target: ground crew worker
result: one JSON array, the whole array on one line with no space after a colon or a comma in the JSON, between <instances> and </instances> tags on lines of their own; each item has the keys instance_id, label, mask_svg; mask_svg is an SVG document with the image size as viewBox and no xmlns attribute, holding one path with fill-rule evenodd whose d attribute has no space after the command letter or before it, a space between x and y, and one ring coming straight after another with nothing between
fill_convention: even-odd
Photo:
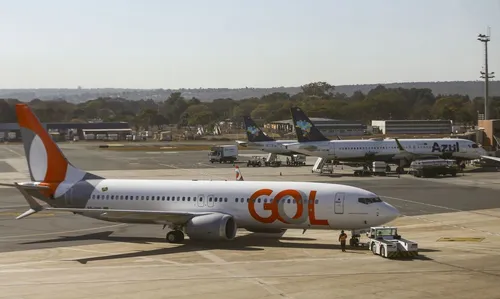
<instances>
[{"instance_id":1,"label":"ground crew worker","mask_svg":"<svg viewBox=\"0 0 500 299\"><path fill-rule=\"evenodd\" d=\"M340 236L339 234L339 239L341 246L343 252L347 251L345 249L346 244L347 234L344 233L344 230L342 230Z\"/></svg>"}]
</instances>

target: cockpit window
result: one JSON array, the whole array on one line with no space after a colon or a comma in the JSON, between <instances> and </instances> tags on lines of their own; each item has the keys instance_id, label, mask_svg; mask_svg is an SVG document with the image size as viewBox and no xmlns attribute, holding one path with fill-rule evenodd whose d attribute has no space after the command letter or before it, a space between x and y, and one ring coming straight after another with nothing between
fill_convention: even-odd
<instances>
[{"instance_id":1,"label":"cockpit window","mask_svg":"<svg viewBox=\"0 0 500 299\"><path fill-rule=\"evenodd\" d=\"M475 142L473 145L472 143L472 148L478 148L478 146Z\"/></svg>"},{"instance_id":2,"label":"cockpit window","mask_svg":"<svg viewBox=\"0 0 500 299\"><path fill-rule=\"evenodd\" d=\"M358 201L359 203L368 204L379 202L383 202L382 201L379 197L374 197L372 198L359 198Z\"/></svg>"}]
</instances>

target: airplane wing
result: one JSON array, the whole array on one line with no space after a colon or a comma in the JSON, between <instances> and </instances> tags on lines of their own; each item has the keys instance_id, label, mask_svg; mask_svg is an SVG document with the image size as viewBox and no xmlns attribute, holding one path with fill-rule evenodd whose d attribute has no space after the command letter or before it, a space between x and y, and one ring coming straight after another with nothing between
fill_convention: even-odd
<instances>
[{"instance_id":1,"label":"airplane wing","mask_svg":"<svg viewBox=\"0 0 500 299\"><path fill-rule=\"evenodd\" d=\"M54 208L48 207L44 210L51 211L62 211L78 213L93 212L98 212L102 213L101 217L109 219L117 219L115 220L126 218L142 219L146 220L162 222L167 222L173 224L183 224L195 217L213 213L211 212L189 212L165 211L143 210L133 210L111 209L105 209L71 208Z\"/></svg>"},{"instance_id":2,"label":"airplane wing","mask_svg":"<svg viewBox=\"0 0 500 299\"><path fill-rule=\"evenodd\" d=\"M488 159L496 162L500 162L500 158L499 157L487 156L481 156L482 159Z\"/></svg>"},{"instance_id":3,"label":"airplane wing","mask_svg":"<svg viewBox=\"0 0 500 299\"><path fill-rule=\"evenodd\" d=\"M394 139L397 145L399 152L398 156L401 157L411 160L414 160L421 156L414 153L412 153L404 149L404 148L396 137Z\"/></svg>"}]
</instances>

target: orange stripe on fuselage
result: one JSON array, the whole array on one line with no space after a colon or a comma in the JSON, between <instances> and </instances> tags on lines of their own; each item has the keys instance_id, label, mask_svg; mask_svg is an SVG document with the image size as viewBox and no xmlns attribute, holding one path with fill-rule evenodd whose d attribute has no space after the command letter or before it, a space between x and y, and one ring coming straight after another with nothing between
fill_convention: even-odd
<instances>
[{"instance_id":1,"label":"orange stripe on fuselage","mask_svg":"<svg viewBox=\"0 0 500 299\"><path fill-rule=\"evenodd\" d=\"M47 172L43 182L49 186L53 195L58 185L65 179L68 163L51 137L41 124L39 120L29 107L27 104L16 104L16 112L19 126L30 130L36 134L43 142L47 155Z\"/></svg>"}]
</instances>

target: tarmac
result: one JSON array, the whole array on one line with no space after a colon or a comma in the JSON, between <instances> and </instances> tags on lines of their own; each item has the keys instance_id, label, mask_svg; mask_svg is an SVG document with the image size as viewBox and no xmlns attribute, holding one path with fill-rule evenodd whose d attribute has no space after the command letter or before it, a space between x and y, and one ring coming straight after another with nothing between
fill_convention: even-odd
<instances>
[{"instance_id":1,"label":"tarmac","mask_svg":"<svg viewBox=\"0 0 500 299\"><path fill-rule=\"evenodd\" d=\"M0 298L85 298L101 296L107 298L288 298L359 298L369 296L392 298L500 298L500 252L498 248L500 244L500 207L498 173L464 173L454 178L424 179L411 177L407 175L382 177L353 177L350 167L336 167L333 176L310 173L315 157L308 157L307 167L246 167L244 160L263 153L256 151L240 151L242 163L241 170L245 180L312 181L353 185L373 191L386 201L396 206L405 215L387 225L396 225L402 237L419 242L420 257L408 260L390 260L375 256L366 249L348 249L346 253L340 251L337 240L339 231L308 231L290 230L281 238L239 231L237 239L227 242L198 243L188 240L182 245L165 243L165 233L160 226L119 224L89 219L72 214L42 212L21 220L13 219L27 209L27 204L17 190L0 187ZM95 144L61 144L61 149L75 166L111 178L186 179L234 180L235 175L231 164L207 164L207 152L127 152L99 150ZM0 145L0 183L30 180L22 145Z\"/></svg>"}]
</instances>

